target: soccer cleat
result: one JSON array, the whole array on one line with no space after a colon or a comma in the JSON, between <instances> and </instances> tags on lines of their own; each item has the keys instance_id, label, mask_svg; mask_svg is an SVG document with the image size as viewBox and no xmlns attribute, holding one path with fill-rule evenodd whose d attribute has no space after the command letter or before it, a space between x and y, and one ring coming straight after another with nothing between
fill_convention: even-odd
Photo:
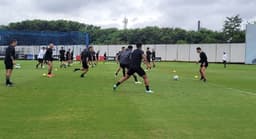
<instances>
[{"instance_id":1,"label":"soccer cleat","mask_svg":"<svg viewBox=\"0 0 256 139\"><path fill-rule=\"evenodd\" d=\"M13 87L13 83L11 82L5 84L7 85L5 86L9 87Z\"/></svg>"},{"instance_id":2,"label":"soccer cleat","mask_svg":"<svg viewBox=\"0 0 256 139\"><path fill-rule=\"evenodd\" d=\"M83 74L79 77L83 78L87 75L83 75Z\"/></svg>"},{"instance_id":3,"label":"soccer cleat","mask_svg":"<svg viewBox=\"0 0 256 139\"><path fill-rule=\"evenodd\" d=\"M148 94L152 94L155 93L151 90L146 90L146 93Z\"/></svg>"},{"instance_id":4,"label":"soccer cleat","mask_svg":"<svg viewBox=\"0 0 256 139\"><path fill-rule=\"evenodd\" d=\"M55 75L51 74L48 74L47 77L49 78L51 78Z\"/></svg>"},{"instance_id":5,"label":"soccer cleat","mask_svg":"<svg viewBox=\"0 0 256 139\"><path fill-rule=\"evenodd\" d=\"M117 88L117 85L114 85L113 88L114 92Z\"/></svg>"},{"instance_id":6,"label":"soccer cleat","mask_svg":"<svg viewBox=\"0 0 256 139\"><path fill-rule=\"evenodd\" d=\"M207 80L208 79L203 79L203 83L204 81L206 84Z\"/></svg>"},{"instance_id":7,"label":"soccer cleat","mask_svg":"<svg viewBox=\"0 0 256 139\"><path fill-rule=\"evenodd\" d=\"M138 81L136 82L134 83L136 84L142 84L142 82Z\"/></svg>"}]
</instances>

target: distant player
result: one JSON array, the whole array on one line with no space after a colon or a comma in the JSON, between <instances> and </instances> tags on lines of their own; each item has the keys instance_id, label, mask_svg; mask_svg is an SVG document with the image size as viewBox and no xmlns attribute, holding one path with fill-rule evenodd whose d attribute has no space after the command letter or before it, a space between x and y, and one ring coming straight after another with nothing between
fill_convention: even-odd
<instances>
[{"instance_id":1,"label":"distant player","mask_svg":"<svg viewBox=\"0 0 256 139\"><path fill-rule=\"evenodd\" d=\"M104 56L104 64L106 62L107 58L107 53L105 52L103 56Z\"/></svg>"},{"instance_id":2,"label":"distant player","mask_svg":"<svg viewBox=\"0 0 256 139\"><path fill-rule=\"evenodd\" d=\"M13 84L10 80L10 79L12 75L13 70L13 66L17 63L15 63L15 47L16 47L18 42L16 41L18 40L11 40L8 47L6 48L5 57L4 61L6 70L6 86L10 87L14 85Z\"/></svg>"},{"instance_id":3,"label":"distant player","mask_svg":"<svg viewBox=\"0 0 256 139\"><path fill-rule=\"evenodd\" d=\"M196 50L198 51L196 52L200 54L200 59L199 63L202 65L200 65L200 69L201 81L202 79L205 83L207 81L206 76L206 70L208 66L208 62L207 58L208 60L206 53L202 51L200 47L199 46Z\"/></svg>"},{"instance_id":4,"label":"distant player","mask_svg":"<svg viewBox=\"0 0 256 139\"><path fill-rule=\"evenodd\" d=\"M152 49L152 62L154 69L156 67L155 63L156 57L156 53L155 49Z\"/></svg>"},{"instance_id":5,"label":"distant player","mask_svg":"<svg viewBox=\"0 0 256 139\"><path fill-rule=\"evenodd\" d=\"M72 62L71 56L72 58L71 53L71 49L67 49L69 50L66 52L66 60L68 64L68 66L69 68Z\"/></svg>"},{"instance_id":6,"label":"distant player","mask_svg":"<svg viewBox=\"0 0 256 139\"><path fill-rule=\"evenodd\" d=\"M46 50L44 46L40 51L38 55L38 64L36 66L37 70L39 66L39 64L42 69L43 67L44 62L44 58L46 51Z\"/></svg>"},{"instance_id":7,"label":"distant player","mask_svg":"<svg viewBox=\"0 0 256 139\"><path fill-rule=\"evenodd\" d=\"M81 54L82 68L80 69L78 68L74 69L74 72L82 70L81 71L83 72L80 77L83 78L84 78L86 74L89 70L89 66L88 63L90 55L90 51L92 51L91 48L92 50L91 46L88 51L88 49L84 49L84 50Z\"/></svg>"},{"instance_id":8,"label":"distant player","mask_svg":"<svg viewBox=\"0 0 256 139\"><path fill-rule=\"evenodd\" d=\"M226 52L224 52L223 54L222 61L223 59L224 68L228 67L227 66L227 62L228 56Z\"/></svg>"},{"instance_id":9,"label":"distant player","mask_svg":"<svg viewBox=\"0 0 256 139\"><path fill-rule=\"evenodd\" d=\"M131 57L133 48L134 47L130 45L120 56L120 68L121 66L123 73L124 78L126 74L126 69L130 70L129 69L131 61ZM138 81L137 76L133 74L134 80L135 80L135 84L140 84L142 83Z\"/></svg>"},{"instance_id":10,"label":"distant player","mask_svg":"<svg viewBox=\"0 0 256 139\"><path fill-rule=\"evenodd\" d=\"M53 52L54 44L50 43L52 44L49 44L49 46L46 51L45 58L46 62L47 60L48 68L48 76L49 78L53 77L52 71L53 67Z\"/></svg>"},{"instance_id":11,"label":"distant player","mask_svg":"<svg viewBox=\"0 0 256 139\"><path fill-rule=\"evenodd\" d=\"M152 51L151 53L150 48L147 48L146 55L147 60L150 65L151 63L151 59ZM149 69L147 68L147 70L151 70Z\"/></svg>"},{"instance_id":12,"label":"distant player","mask_svg":"<svg viewBox=\"0 0 256 139\"><path fill-rule=\"evenodd\" d=\"M60 61L60 68L64 68L62 67L66 68L65 57L66 50L65 52L64 47L61 47L61 50L59 51Z\"/></svg>"},{"instance_id":13,"label":"distant player","mask_svg":"<svg viewBox=\"0 0 256 139\"><path fill-rule=\"evenodd\" d=\"M142 45L143 44L139 43L135 45L138 47L136 48L138 49L134 50L131 56L131 61L129 69L125 77L124 77L117 82L113 87L114 90L116 90L118 86L124 82L128 79L135 73L136 73L141 76L144 80L145 85L146 89L146 93L154 93L152 92L154 91L150 90L148 77L147 76L145 72L141 66L141 63L143 59L144 61L147 66L147 68L150 68L150 64L147 61L146 57L144 53L141 49L142 49Z\"/></svg>"},{"instance_id":14,"label":"distant player","mask_svg":"<svg viewBox=\"0 0 256 139\"><path fill-rule=\"evenodd\" d=\"M119 66L115 74L116 78L117 77L121 69L120 62L120 58L121 54L125 51L125 47L123 47L122 46L121 51L120 51L116 54L116 58L115 58L118 65L119 63Z\"/></svg>"}]
</instances>

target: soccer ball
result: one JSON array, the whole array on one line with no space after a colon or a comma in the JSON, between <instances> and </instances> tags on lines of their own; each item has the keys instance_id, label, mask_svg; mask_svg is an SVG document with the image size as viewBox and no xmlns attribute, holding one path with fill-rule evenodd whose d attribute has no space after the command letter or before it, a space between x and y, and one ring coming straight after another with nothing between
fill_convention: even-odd
<instances>
[{"instance_id":1,"label":"soccer ball","mask_svg":"<svg viewBox=\"0 0 256 139\"><path fill-rule=\"evenodd\" d=\"M173 78L173 80L177 80L175 81L179 80L179 76L177 75L176 74Z\"/></svg>"}]
</instances>

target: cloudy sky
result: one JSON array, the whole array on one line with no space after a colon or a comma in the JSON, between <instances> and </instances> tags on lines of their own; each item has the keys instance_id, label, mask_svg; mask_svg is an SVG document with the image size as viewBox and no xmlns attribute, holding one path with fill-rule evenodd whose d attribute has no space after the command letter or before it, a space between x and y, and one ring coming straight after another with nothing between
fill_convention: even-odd
<instances>
[{"instance_id":1,"label":"cloudy sky","mask_svg":"<svg viewBox=\"0 0 256 139\"><path fill-rule=\"evenodd\" d=\"M178 27L195 30L197 27L197 21L201 20L203 27L210 28L216 30L221 30L225 17L240 14L244 21L244 23L256 20L256 0L0 0L0 23L5 25L9 23L29 19L37 19L52 20L61 19L72 20L90 24L98 25L104 28L113 27L122 28L123 24L122 22L125 16L129 19L128 27L133 28L149 26L174 27Z\"/></svg>"}]
</instances>

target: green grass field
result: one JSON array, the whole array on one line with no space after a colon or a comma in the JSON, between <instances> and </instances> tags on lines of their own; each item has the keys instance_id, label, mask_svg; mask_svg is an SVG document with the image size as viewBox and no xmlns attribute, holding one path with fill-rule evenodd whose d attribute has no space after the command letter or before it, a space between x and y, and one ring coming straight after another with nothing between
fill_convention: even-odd
<instances>
[{"instance_id":1,"label":"green grass field","mask_svg":"<svg viewBox=\"0 0 256 139\"><path fill-rule=\"evenodd\" d=\"M56 77L49 79L41 75L48 72L44 69L35 70L35 62L21 61L22 69L18 69L14 71L13 81L17 84L12 88L8 88L4 86L4 72L3 61L0 61L0 139L83 139L87 138L92 139L141 139L145 138L154 139L166 138L173 139L256 139L256 67L245 65L229 65L228 69L224 69L223 65L215 64L211 64L207 72L209 80L206 84L193 78L197 73L199 65L191 63L158 63L157 68L147 73L151 81L151 86L155 94L144 94L144 85L135 85L132 79L120 86L116 92L112 92L112 87L115 82L114 73L117 67L115 63L104 64L100 64L95 68L90 71L87 77L83 79L79 78L80 73L72 73L73 67L79 67L78 63L71 68L55 71ZM174 68L180 77L179 81L172 80ZM57 61L54 65L58 65Z\"/></svg>"}]
</instances>

